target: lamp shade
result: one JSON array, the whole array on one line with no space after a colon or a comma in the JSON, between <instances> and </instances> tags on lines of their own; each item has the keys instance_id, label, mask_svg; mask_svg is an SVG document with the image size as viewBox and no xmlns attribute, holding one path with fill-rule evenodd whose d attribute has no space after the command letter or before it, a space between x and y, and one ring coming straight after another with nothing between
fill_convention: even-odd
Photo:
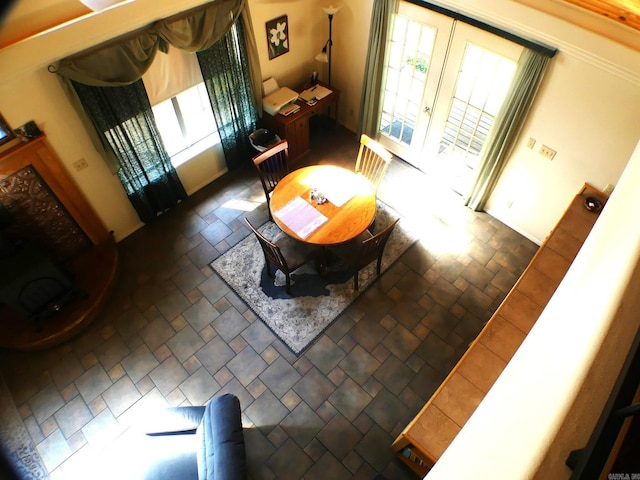
<instances>
[{"instance_id":1,"label":"lamp shade","mask_svg":"<svg viewBox=\"0 0 640 480\"><path fill-rule=\"evenodd\" d=\"M323 11L328 15L333 15L337 13L341 8L341 6L338 6L330 5L327 7L323 7Z\"/></svg>"},{"instance_id":2,"label":"lamp shade","mask_svg":"<svg viewBox=\"0 0 640 480\"><path fill-rule=\"evenodd\" d=\"M328 55L325 47L320 53L318 53L314 59L322 63L328 63Z\"/></svg>"}]
</instances>

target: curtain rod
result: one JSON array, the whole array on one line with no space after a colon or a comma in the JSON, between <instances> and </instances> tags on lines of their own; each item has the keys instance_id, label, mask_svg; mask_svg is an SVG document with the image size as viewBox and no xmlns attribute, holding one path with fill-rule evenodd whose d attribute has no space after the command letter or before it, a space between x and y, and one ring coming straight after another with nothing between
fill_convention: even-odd
<instances>
[{"instance_id":1,"label":"curtain rod","mask_svg":"<svg viewBox=\"0 0 640 480\"><path fill-rule=\"evenodd\" d=\"M466 15L452 9L424 0L403 0L410 3L433 11L463 22L491 33L552 58L558 52L557 48L550 47L535 41L529 40L496 26Z\"/></svg>"}]
</instances>

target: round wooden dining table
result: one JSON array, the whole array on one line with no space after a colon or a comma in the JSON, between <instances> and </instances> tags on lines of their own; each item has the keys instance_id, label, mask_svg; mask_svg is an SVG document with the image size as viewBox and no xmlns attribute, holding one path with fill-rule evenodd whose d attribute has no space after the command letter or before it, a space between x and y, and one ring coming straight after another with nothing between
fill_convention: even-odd
<instances>
[{"instance_id":1,"label":"round wooden dining table","mask_svg":"<svg viewBox=\"0 0 640 480\"><path fill-rule=\"evenodd\" d=\"M277 225L290 236L304 242L325 246L338 244L351 240L363 232L371 225L376 213L376 195L369 181L364 177L344 168L331 165L313 165L294 170L279 182L272 193L270 204L272 216ZM319 204L309 196L313 189L326 197L326 202Z\"/></svg>"}]
</instances>

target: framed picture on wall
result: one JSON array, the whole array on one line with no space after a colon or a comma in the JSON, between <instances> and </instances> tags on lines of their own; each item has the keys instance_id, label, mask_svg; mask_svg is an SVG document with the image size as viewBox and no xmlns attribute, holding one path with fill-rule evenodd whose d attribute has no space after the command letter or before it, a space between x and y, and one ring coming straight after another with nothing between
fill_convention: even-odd
<instances>
[{"instance_id":1,"label":"framed picture on wall","mask_svg":"<svg viewBox=\"0 0 640 480\"><path fill-rule=\"evenodd\" d=\"M289 51L288 22L287 14L266 22L266 28L269 57L270 60L279 56Z\"/></svg>"}]
</instances>

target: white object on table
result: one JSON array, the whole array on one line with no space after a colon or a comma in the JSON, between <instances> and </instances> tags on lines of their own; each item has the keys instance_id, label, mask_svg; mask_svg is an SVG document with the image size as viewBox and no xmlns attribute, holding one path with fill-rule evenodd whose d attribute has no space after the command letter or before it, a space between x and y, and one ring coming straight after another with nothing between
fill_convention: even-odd
<instances>
[{"instance_id":1,"label":"white object on table","mask_svg":"<svg viewBox=\"0 0 640 480\"><path fill-rule=\"evenodd\" d=\"M317 210L305 200L298 196L293 199L280 209L274 213L283 223L301 238L306 238L329 219Z\"/></svg>"}]
</instances>

